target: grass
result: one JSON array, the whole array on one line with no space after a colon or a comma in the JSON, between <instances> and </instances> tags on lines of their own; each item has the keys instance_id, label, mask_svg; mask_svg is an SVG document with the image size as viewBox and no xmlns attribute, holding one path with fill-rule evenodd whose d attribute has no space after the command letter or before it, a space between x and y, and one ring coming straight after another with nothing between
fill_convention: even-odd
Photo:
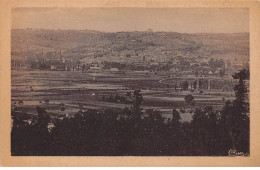
<instances>
[{"instance_id":1,"label":"grass","mask_svg":"<svg viewBox=\"0 0 260 170\"><path fill-rule=\"evenodd\" d=\"M108 108L114 108L121 109L126 106L130 106L132 104L118 103L112 103L101 99L103 95L109 96L111 94L115 96L116 94L126 97L126 92L138 89L142 90L144 100L142 108L155 108L164 110L168 109L185 107L184 95L191 93L188 91L176 92L171 85L159 83L158 81L166 77L155 76L157 77L142 77L135 75L127 76L129 75L111 76L107 77L102 75L102 73L98 75L95 81L93 79L88 73L74 72L46 71L21 71L19 72L12 72L12 80L14 80L12 84L12 101L16 101L20 100L27 101L41 101L44 103L45 98L50 100L50 104L37 104L47 108L47 111L54 114L59 108L59 103L64 103L66 108L64 112L71 114L70 111L79 110L79 104L82 104L85 109L90 108L95 108L99 109ZM210 95L200 95L193 93L196 103L195 107L203 107L207 105L212 105L217 107L223 105L222 96L228 96L224 92L219 94L219 97L212 91ZM36 104L31 105L24 105L23 107L25 111L31 112L35 112ZM31 84L34 91L30 91Z\"/></svg>"}]
</instances>

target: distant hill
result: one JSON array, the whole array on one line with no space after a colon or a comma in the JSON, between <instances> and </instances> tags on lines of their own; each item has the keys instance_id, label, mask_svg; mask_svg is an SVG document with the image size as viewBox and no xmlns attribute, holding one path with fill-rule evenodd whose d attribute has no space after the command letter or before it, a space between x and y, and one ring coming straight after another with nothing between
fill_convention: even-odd
<instances>
[{"instance_id":1,"label":"distant hill","mask_svg":"<svg viewBox=\"0 0 260 170\"><path fill-rule=\"evenodd\" d=\"M28 29L26 30L19 29L11 31L11 50L13 55L18 55L22 50L24 54L37 55L42 54L47 57L57 53L61 50L63 56L73 58L101 57L109 55L115 56L120 55L128 55L153 56L159 57L164 56L169 57L181 55L182 56L193 56L195 57L200 56L217 58L236 57L249 57L249 33L225 34L186 34L171 32L127 32L107 33L95 31L83 30L40 30Z\"/></svg>"}]
</instances>

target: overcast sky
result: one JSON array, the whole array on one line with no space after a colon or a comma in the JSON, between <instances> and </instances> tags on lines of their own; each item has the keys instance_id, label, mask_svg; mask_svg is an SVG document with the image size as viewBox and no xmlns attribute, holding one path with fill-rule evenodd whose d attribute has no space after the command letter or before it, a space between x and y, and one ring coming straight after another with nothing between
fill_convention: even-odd
<instances>
[{"instance_id":1,"label":"overcast sky","mask_svg":"<svg viewBox=\"0 0 260 170\"><path fill-rule=\"evenodd\" d=\"M169 8L14 8L12 11L12 29L23 28L62 29L76 29L81 30L85 29L109 32L130 31L144 31L151 29L154 31L169 31L185 33L226 33L249 32L249 9L236 9L228 8L224 9L218 8L205 9Z\"/></svg>"}]
</instances>

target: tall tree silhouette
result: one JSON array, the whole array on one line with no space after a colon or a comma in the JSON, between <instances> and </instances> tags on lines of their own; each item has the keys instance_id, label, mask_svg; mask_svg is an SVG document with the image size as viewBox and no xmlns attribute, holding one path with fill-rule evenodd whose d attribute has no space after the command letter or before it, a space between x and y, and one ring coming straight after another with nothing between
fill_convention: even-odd
<instances>
[{"instance_id":1,"label":"tall tree silhouette","mask_svg":"<svg viewBox=\"0 0 260 170\"><path fill-rule=\"evenodd\" d=\"M135 90L133 93L134 101L133 105L134 113L134 118L136 119L140 119L141 117L141 105L143 101L143 96L142 98L141 90Z\"/></svg>"},{"instance_id":2,"label":"tall tree silhouette","mask_svg":"<svg viewBox=\"0 0 260 170\"><path fill-rule=\"evenodd\" d=\"M223 136L224 140L226 139L224 138L229 138L229 146L227 142L227 144L225 150L234 149L240 152L249 153L249 111L248 90L245 81L249 79L249 70L244 69L234 75L233 77L234 79L238 79L238 83L235 85L234 89L236 98L233 102L227 101L221 113L221 122L223 130L223 135L227 134L227 137ZM224 132L226 131L227 133Z\"/></svg>"}]
</instances>

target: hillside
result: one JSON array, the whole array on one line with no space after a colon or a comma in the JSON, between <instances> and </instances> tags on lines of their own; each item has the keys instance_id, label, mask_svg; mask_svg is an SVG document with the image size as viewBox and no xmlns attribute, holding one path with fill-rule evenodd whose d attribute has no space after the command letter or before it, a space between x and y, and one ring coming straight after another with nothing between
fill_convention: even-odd
<instances>
[{"instance_id":1,"label":"hillside","mask_svg":"<svg viewBox=\"0 0 260 170\"><path fill-rule=\"evenodd\" d=\"M42 54L45 56L50 57L57 56L56 54L61 50L63 56L66 57L81 59L88 58L124 56L128 55L131 56L162 57L172 57L180 55L188 57L190 56L195 57L199 56L216 58L249 57L249 33L227 34L184 34L172 32L129 32L107 33L95 31L83 30L36 30L28 29L26 30L12 30L11 39L11 45L12 55L20 56L21 49L26 55L35 56Z\"/></svg>"}]
</instances>

